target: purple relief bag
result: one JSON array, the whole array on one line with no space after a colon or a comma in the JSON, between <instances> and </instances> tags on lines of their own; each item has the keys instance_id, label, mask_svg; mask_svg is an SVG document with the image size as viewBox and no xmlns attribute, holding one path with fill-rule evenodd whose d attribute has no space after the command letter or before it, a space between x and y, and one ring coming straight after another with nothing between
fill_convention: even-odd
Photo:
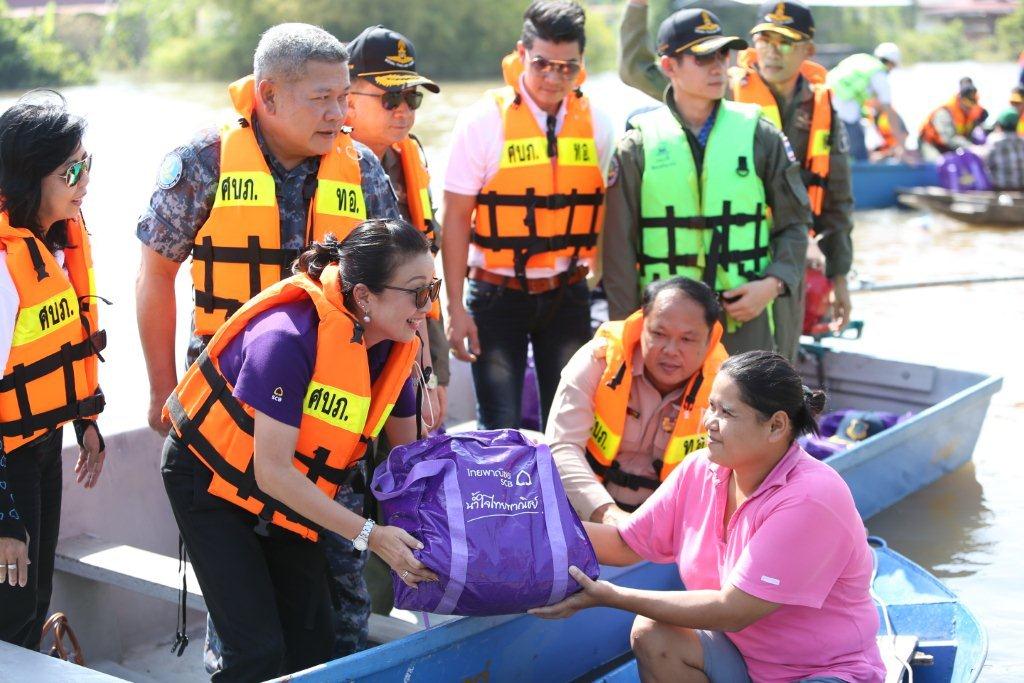
<instances>
[{"instance_id":1,"label":"purple relief bag","mask_svg":"<svg viewBox=\"0 0 1024 683\"><path fill-rule=\"evenodd\" d=\"M438 434L394 450L375 470L371 488L381 507L383 523L402 527L425 545L413 554L440 577L438 582L421 582L412 590L392 571L396 607L415 611L476 616L520 613L534 607L556 603L580 589L568 573L568 567L574 565L596 580L599 570L596 556L581 523L567 499L548 447L535 444L515 429Z\"/></svg>"}]
</instances>

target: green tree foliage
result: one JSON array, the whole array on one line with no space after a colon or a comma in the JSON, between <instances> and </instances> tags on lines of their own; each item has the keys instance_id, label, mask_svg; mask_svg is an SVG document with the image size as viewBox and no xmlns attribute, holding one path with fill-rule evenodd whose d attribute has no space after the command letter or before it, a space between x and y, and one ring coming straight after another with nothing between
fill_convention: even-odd
<instances>
[{"instance_id":1,"label":"green tree foliage","mask_svg":"<svg viewBox=\"0 0 1024 683\"><path fill-rule=\"evenodd\" d=\"M55 37L56 27L55 11L52 5L42 17L29 19L14 19L7 15L5 4L0 4L0 89L21 89L46 86L58 86L89 82L94 79L91 67L86 59Z\"/></svg>"}]
</instances>

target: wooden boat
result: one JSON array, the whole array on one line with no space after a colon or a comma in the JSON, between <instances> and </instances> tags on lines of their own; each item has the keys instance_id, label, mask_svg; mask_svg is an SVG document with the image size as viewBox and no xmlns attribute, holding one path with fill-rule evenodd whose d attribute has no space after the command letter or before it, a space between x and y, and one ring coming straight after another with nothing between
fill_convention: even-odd
<instances>
[{"instance_id":1,"label":"wooden boat","mask_svg":"<svg viewBox=\"0 0 1024 683\"><path fill-rule=\"evenodd\" d=\"M189 681L203 678L202 644L205 604L193 575L189 577L187 603L192 644L180 659L170 654L179 588L176 529L160 482L159 463L162 440L146 427L108 436L104 477L92 492L75 486L73 468L65 468L63 515L52 608L68 613L93 671L77 669L47 657L0 644L0 670L17 680L136 680ZM895 361L808 345L798 366L809 385L822 386L831 394L831 409L850 408L915 412L914 417L827 460L849 483L861 515L867 518L961 465L970 458L991 397L1002 386L1000 377ZM442 671L415 660L422 656L433 662L466 659L466 665L446 670L443 678L475 680L572 680L628 651L629 616L612 610L595 610L586 622L588 638L568 655L564 645L580 634L582 622L572 620L548 624L529 617L462 619L422 632L423 620L407 613L371 619L371 638L386 645L321 667L312 680L345 680L390 662L388 671L427 681L423 672ZM608 576L630 585L671 589L679 575L651 564L610 571ZM457 419L459 396L472 396L467 369L453 365L450 408ZM78 451L69 434L64 456L70 460ZM522 678L523 665L537 667L526 679ZM616 643L614 654L606 643Z\"/></svg>"},{"instance_id":2,"label":"wooden boat","mask_svg":"<svg viewBox=\"0 0 1024 683\"><path fill-rule=\"evenodd\" d=\"M896 188L916 186L938 185L938 174L937 167L931 163L918 164L857 161L852 161L851 166L855 210L889 208L897 206L897 197Z\"/></svg>"},{"instance_id":3,"label":"wooden boat","mask_svg":"<svg viewBox=\"0 0 1024 683\"><path fill-rule=\"evenodd\" d=\"M461 619L361 653L282 678L296 683L355 681L595 681L630 683L638 680L635 661L631 659L628 641L633 614L611 609L599 608L583 611L564 621L546 621L527 615ZM987 639L984 629L956 596L922 568L878 542L875 547L877 570L874 585L880 616L879 642L887 667L896 673L905 665L911 667L915 681L927 683L949 682L966 683L977 679L987 652ZM629 568L603 568L603 576L618 584L653 590L678 590L682 588L676 566L645 563Z\"/></svg>"},{"instance_id":4,"label":"wooden boat","mask_svg":"<svg viewBox=\"0 0 1024 683\"><path fill-rule=\"evenodd\" d=\"M955 192L939 187L927 186L901 188L897 191L899 203L909 207L929 211L954 218L968 224L1005 227L1024 227L1024 192L969 191Z\"/></svg>"}]
</instances>

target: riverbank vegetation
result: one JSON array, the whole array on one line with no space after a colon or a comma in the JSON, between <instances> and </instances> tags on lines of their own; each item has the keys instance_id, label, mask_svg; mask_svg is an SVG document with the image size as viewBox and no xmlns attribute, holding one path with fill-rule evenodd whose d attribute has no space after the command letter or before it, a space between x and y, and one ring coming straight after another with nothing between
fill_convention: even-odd
<instances>
[{"instance_id":1,"label":"riverbank vegetation","mask_svg":"<svg viewBox=\"0 0 1024 683\"><path fill-rule=\"evenodd\" d=\"M178 80L231 80L250 71L253 48L264 28L284 20L317 23L346 41L366 26L383 23L404 33L416 42L420 70L438 79L498 78L500 58L513 48L527 0L227 0L120 0L106 15L57 13L52 5L40 16L15 18L0 3L0 88L20 88L90 82L98 71L135 72L151 77ZM979 41L963 41L963 27L958 21L921 28L917 8L815 7L818 43L833 43L852 50L868 50L880 41L891 40L900 43L906 61L1013 60L1024 45L1024 6L999 22L995 34ZM587 70L597 72L614 68L617 31L623 0L582 0L588 11ZM705 5L715 10L728 30L741 33L755 21L756 7L722 0L708 0ZM652 33L678 0L651 0Z\"/></svg>"}]
</instances>

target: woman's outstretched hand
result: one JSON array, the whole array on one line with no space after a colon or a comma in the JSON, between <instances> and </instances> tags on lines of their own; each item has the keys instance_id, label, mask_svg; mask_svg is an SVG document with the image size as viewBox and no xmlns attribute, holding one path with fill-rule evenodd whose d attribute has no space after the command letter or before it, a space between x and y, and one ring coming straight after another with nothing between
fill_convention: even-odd
<instances>
[{"instance_id":1,"label":"woman's outstretched hand","mask_svg":"<svg viewBox=\"0 0 1024 683\"><path fill-rule=\"evenodd\" d=\"M569 569L570 576L581 585L582 590L555 604L528 610L528 614L547 619L557 619L568 618L580 610L596 606L609 605L615 594L615 586L605 581L595 581L591 579L581 570L572 565Z\"/></svg>"},{"instance_id":2,"label":"woman's outstretched hand","mask_svg":"<svg viewBox=\"0 0 1024 683\"><path fill-rule=\"evenodd\" d=\"M413 555L412 550L422 549L423 545L406 531L396 526L377 525L373 529L368 540L368 548L388 564L391 569L397 573L402 581L412 588L416 588L418 583L422 581L436 581L438 577Z\"/></svg>"}]
</instances>

